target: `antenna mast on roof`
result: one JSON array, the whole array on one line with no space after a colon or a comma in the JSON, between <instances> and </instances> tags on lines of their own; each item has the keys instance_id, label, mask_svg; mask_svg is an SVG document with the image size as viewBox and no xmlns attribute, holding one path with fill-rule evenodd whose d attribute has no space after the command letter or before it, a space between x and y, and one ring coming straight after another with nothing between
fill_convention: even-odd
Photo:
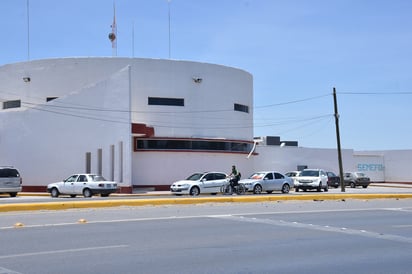
<instances>
[{"instance_id":1,"label":"antenna mast on roof","mask_svg":"<svg viewBox=\"0 0 412 274\"><path fill-rule=\"evenodd\" d=\"M27 17L27 60L30 61L30 21L29 4L29 0L26 1Z\"/></svg>"},{"instance_id":2,"label":"antenna mast on roof","mask_svg":"<svg viewBox=\"0 0 412 274\"><path fill-rule=\"evenodd\" d=\"M167 0L168 4L168 28L169 38L168 36L169 40L169 59L171 59L171 21L170 4L171 0Z\"/></svg>"},{"instance_id":3,"label":"antenna mast on roof","mask_svg":"<svg viewBox=\"0 0 412 274\"><path fill-rule=\"evenodd\" d=\"M113 22L111 26L112 30L108 37L112 44L112 57L117 56L117 27L116 22L115 7L115 3L113 3Z\"/></svg>"}]
</instances>

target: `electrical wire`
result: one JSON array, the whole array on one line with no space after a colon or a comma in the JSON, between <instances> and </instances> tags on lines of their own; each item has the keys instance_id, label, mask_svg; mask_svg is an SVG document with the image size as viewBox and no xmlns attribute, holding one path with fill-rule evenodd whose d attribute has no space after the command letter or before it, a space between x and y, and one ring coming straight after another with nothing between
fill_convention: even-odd
<instances>
[{"instance_id":1,"label":"electrical wire","mask_svg":"<svg viewBox=\"0 0 412 274\"><path fill-rule=\"evenodd\" d=\"M185 115L226 112L233 111L233 109L203 110L183 111L145 111L114 109L91 107L86 105L57 102L49 103L36 103L24 101L20 103L30 109L47 112L55 114L104 122L121 123L128 124L130 119L119 117L104 117L100 114L93 115L90 113L79 114L78 111L89 112L125 113L148 114L162 114L169 115L164 118L170 118L170 113L181 118ZM235 125L230 121L226 124L220 123L217 127L215 122L208 126L196 126L197 123L187 123L183 120L176 125L160 121L153 120L144 122L160 128L172 128L213 129L229 129L252 128L258 128L278 126L286 124L296 124L309 122L313 122L334 116L331 114L326 114L317 116L298 118L300 117L292 117L280 119L274 122L261 124L257 123L255 117L254 122L250 121L251 126L245 126L244 121L239 125ZM278 103L259 106L254 107L255 111L267 108L271 108L279 106L299 103L319 99L331 95L331 93L301 99ZM412 92L348 92L342 91L337 94L358 95L410 95ZM196 119L209 120L221 120L221 117L213 116L208 117L199 117ZM8 92L0 92L9 94L18 95ZM39 100L42 98L30 97ZM8 101L3 98L0 101ZM62 110L69 110L67 113ZM76 111L77 113L71 112Z\"/></svg>"}]
</instances>

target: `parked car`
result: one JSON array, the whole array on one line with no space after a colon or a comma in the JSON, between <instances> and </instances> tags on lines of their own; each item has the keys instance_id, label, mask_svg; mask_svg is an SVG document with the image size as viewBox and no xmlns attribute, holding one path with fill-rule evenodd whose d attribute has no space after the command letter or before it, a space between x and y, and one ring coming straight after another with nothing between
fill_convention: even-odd
<instances>
[{"instance_id":1,"label":"parked car","mask_svg":"<svg viewBox=\"0 0 412 274\"><path fill-rule=\"evenodd\" d=\"M260 172L256 172L251 175L248 179L243 179L238 182L245 184L246 191L253 191L254 194L259 194L263 192L271 193L274 191L280 191L283 193L289 193L290 189L293 188L294 184L293 179L278 172L272 171L264 171Z\"/></svg>"},{"instance_id":2,"label":"parked car","mask_svg":"<svg viewBox=\"0 0 412 274\"><path fill-rule=\"evenodd\" d=\"M9 166L4 166L0 167L0 193L6 193L10 195L12 197L16 197L18 192L21 192L22 188L22 179L19 172L16 168Z\"/></svg>"},{"instance_id":3,"label":"parked car","mask_svg":"<svg viewBox=\"0 0 412 274\"><path fill-rule=\"evenodd\" d=\"M325 192L328 191L328 178L326 172L322 169L304 169L296 179L294 183L295 185L295 190L297 193L301 189L305 191L309 189L315 189L320 192L323 189Z\"/></svg>"},{"instance_id":4,"label":"parked car","mask_svg":"<svg viewBox=\"0 0 412 274\"><path fill-rule=\"evenodd\" d=\"M301 172L299 171L288 171L290 172L286 172L285 175L286 176L293 178L299 176Z\"/></svg>"},{"instance_id":5,"label":"parked car","mask_svg":"<svg viewBox=\"0 0 412 274\"><path fill-rule=\"evenodd\" d=\"M293 179L294 184L295 186L295 181L296 181L298 176L300 175L301 171L288 171L290 172L286 172L285 175L286 176L287 176Z\"/></svg>"},{"instance_id":6,"label":"parked car","mask_svg":"<svg viewBox=\"0 0 412 274\"><path fill-rule=\"evenodd\" d=\"M191 175L186 179L175 182L171 185L170 190L172 193L177 195L188 194L194 196L196 196L202 193L207 193L216 194L220 192L221 186L227 183L227 174L222 172L199 172Z\"/></svg>"},{"instance_id":7,"label":"parked car","mask_svg":"<svg viewBox=\"0 0 412 274\"><path fill-rule=\"evenodd\" d=\"M50 184L47 186L47 190L51 195L53 197L57 197L60 195L70 195L73 199L77 195L82 195L85 197L91 197L94 195L99 194L103 197L106 197L113 193L117 192L117 183L113 181L107 181L103 176L95 174L75 174L70 176L64 180L60 182Z\"/></svg>"},{"instance_id":8,"label":"parked car","mask_svg":"<svg viewBox=\"0 0 412 274\"><path fill-rule=\"evenodd\" d=\"M354 188L358 186L363 186L361 187L366 188L369 186L370 182L370 178L365 175L364 173L360 172L346 172L344 175L344 179L345 185L349 186L352 188Z\"/></svg>"},{"instance_id":9,"label":"parked car","mask_svg":"<svg viewBox=\"0 0 412 274\"><path fill-rule=\"evenodd\" d=\"M327 182L329 187L333 187L338 188L340 185L340 176L336 175L334 172L328 171L326 172L328 177L328 182Z\"/></svg>"}]
</instances>

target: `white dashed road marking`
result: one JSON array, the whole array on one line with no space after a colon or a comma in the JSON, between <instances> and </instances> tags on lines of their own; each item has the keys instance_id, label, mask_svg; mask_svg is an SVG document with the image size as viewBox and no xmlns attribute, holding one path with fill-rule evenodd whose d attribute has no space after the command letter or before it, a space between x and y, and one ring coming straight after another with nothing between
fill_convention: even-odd
<instances>
[{"instance_id":1,"label":"white dashed road marking","mask_svg":"<svg viewBox=\"0 0 412 274\"><path fill-rule=\"evenodd\" d=\"M27 257L32 256L47 255L61 253L68 253L81 252L97 250L106 249L126 248L129 245L113 245L111 246L102 246L94 247L80 248L74 249L54 250L37 252L23 253L17 254L13 254L0 256L0 260L3 259L15 258L20 257ZM2 273L1 271L0 274Z\"/></svg>"},{"instance_id":2,"label":"white dashed road marking","mask_svg":"<svg viewBox=\"0 0 412 274\"><path fill-rule=\"evenodd\" d=\"M272 225L279 226L291 227L316 230L320 231L324 231L354 235L372 238L400 242L405 243L412 244L412 238L396 235L379 233L371 231L361 230L352 229L344 227L336 227L325 225L319 225L279 220L267 219L254 218L241 216L211 216L209 217L225 219L236 221L256 223Z\"/></svg>"}]
</instances>

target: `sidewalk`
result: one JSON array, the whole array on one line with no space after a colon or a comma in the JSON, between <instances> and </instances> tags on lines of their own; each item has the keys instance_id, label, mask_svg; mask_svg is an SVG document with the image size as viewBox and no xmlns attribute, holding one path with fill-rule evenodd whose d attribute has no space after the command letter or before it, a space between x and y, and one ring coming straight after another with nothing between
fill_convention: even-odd
<instances>
[{"instance_id":1,"label":"sidewalk","mask_svg":"<svg viewBox=\"0 0 412 274\"><path fill-rule=\"evenodd\" d=\"M138 190L133 193L114 193L109 196L117 197L126 196L132 197L135 196L175 196L169 191L163 191L147 190L141 189L143 190ZM388 183L390 184L382 183L371 183L370 186L377 187L393 188L412 189L412 184L396 184ZM21 192L17 194L19 195L17 196L50 196L50 194L45 192ZM348 189L351 187L347 186L345 187Z\"/></svg>"},{"instance_id":2,"label":"sidewalk","mask_svg":"<svg viewBox=\"0 0 412 274\"><path fill-rule=\"evenodd\" d=\"M406 184L396 183L397 184L393 183L394 184L390 183L371 183L370 186L380 187L384 187L401 188L412 188L412 184L404 183Z\"/></svg>"}]
</instances>

